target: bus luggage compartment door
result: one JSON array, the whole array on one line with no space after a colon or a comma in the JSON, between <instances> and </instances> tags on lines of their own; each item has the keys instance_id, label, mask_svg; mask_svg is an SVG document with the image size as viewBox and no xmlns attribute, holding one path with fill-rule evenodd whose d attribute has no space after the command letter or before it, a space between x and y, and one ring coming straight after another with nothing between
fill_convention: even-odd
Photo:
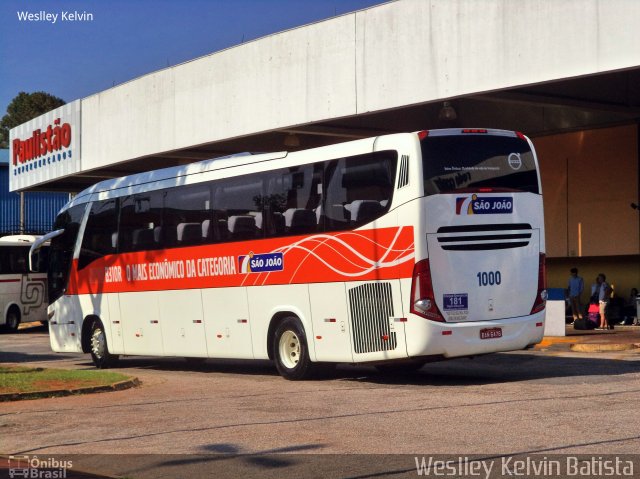
<instances>
[{"instance_id":1,"label":"bus luggage compartment door","mask_svg":"<svg viewBox=\"0 0 640 479\"><path fill-rule=\"evenodd\" d=\"M202 299L208 355L213 358L229 358L250 359L254 358L247 292L244 287L234 287L232 288L215 288L202 290Z\"/></svg>"},{"instance_id":2,"label":"bus luggage compartment door","mask_svg":"<svg viewBox=\"0 0 640 479\"><path fill-rule=\"evenodd\" d=\"M168 356L200 357L207 357L207 348L203 316L202 299L200 290L184 290L166 291L158 297L163 346L164 354Z\"/></svg>"},{"instance_id":3,"label":"bus luggage compartment door","mask_svg":"<svg viewBox=\"0 0 640 479\"><path fill-rule=\"evenodd\" d=\"M317 283L309 285L309 296L311 305L313 329L316 358L319 361L353 362L351 343L351 337L344 283Z\"/></svg>"}]
</instances>

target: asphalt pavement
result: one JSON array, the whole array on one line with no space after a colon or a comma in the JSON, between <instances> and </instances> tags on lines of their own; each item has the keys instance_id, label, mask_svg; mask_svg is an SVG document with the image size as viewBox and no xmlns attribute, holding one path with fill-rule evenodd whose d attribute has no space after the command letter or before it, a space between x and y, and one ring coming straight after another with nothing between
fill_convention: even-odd
<instances>
[{"instance_id":1,"label":"asphalt pavement","mask_svg":"<svg viewBox=\"0 0 640 479\"><path fill-rule=\"evenodd\" d=\"M574 352L571 345L607 341L637 341L638 329L569 334L566 338L546 338L537 349L428 364L415 374L403 376L379 374L373 367L343 365L325 380L292 382L281 379L270 362L209 360L195 367L178 358L124 358L116 370L140 378L141 386L129 390L79 396L0 403L0 453L43 458L73 458L74 469L100 474L135 478L182 477L416 477L414 457L477 457L489 459L536 455L566 457L573 455L601 456L635 454L640 445L637 426L640 422L640 351ZM34 329L0 337L0 362L38 365L36 366L93 369L89 355L51 353L46 329Z\"/></svg>"}]
</instances>

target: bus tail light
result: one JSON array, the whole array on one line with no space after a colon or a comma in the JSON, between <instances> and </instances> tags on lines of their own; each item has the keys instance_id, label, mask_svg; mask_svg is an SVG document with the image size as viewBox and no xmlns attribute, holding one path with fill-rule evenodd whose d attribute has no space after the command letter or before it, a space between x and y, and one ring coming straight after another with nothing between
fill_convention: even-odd
<instances>
[{"instance_id":1,"label":"bus tail light","mask_svg":"<svg viewBox=\"0 0 640 479\"><path fill-rule=\"evenodd\" d=\"M546 277L545 258L545 254L539 254L539 261L538 286L535 300L530 314L534 314L540 312L545 308L546 304L547 295L546 286Z\"/></svg>"},{"instance_id":2,"label":"bus tail light","mask_svg":"<svg viewBox=\"0 0 640 479\"><path fill-rule=\"evenodd\" d=\"M432 279L430 271L429 259L424 259L415 264L413 272L411 292L411 312L424 318L435 321L444 322L444 318L436 305L435 296L433 290Z\"/></svg>"},{"instance_id":3,"label":"bus tail light","mask_svg":"<svg viewBox=\"0 0 640 479\"><path fill-rule=\"evenodd\" d=\"M489 132L485 129L463 129L462 132L464 134L486 134Z\"/></svg>"}]
</instances>

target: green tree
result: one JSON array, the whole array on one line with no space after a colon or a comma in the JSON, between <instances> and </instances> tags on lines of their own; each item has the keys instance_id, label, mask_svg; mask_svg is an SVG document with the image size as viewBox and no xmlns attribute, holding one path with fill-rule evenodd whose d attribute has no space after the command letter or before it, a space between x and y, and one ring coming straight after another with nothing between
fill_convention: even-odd
<instances>
[{"instance_id":1,"label":"green tree","mask_svg":"<svg viewBox=\"0 0 640 479\"><path fill-rule=\"evenodd\" d=\"M9 148L9 135L10 129L28 121L45 113L65 104L66 102L60 98L44 92L38 92L30 93L20 92L11 102L8 106L6 115L0 121L0 148Z\"/></svg>"}]
</instances>

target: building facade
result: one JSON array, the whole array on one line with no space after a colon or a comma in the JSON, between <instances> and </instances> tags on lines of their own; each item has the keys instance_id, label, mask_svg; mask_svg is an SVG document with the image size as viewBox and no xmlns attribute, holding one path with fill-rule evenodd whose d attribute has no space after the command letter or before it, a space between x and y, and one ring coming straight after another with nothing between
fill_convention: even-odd
<instances>
[{"instance_id":1,"label":"building facade","mask_svg":"<svg viewBox=\"0 0 640 479\"><path fill-rule=\"evenodd\" d=\"M69 193L31 192L9 192L9 150L0 150L0 236L15 234L44 234L51 231L56 214L70 198Z\"/></svg>"},{"instance_id":2,"label":"building facade","mask_svg":"<svg viewBox=\"0 0 640 479\"><path fill-rule=\"evenodd\" d=\"M531 137L539 153L544 188L550 286L564 287L570 266L578 266L587 284L601 271L624 293L640 284L640 215L629 204L638 202L640 187L640 66L640 2L630 0L541 2L537 0L482 0L398 0L261 38L137 78L67 105L12 130L11 189L77 191L103 179L245 151L271 151L306 148L387 133L445 127L488 127L521 131ZM454 109L455 114L440 115L444 106ZM49 140L43 144L42 135L50 131Z\"/></svg>"}]
</instances>

